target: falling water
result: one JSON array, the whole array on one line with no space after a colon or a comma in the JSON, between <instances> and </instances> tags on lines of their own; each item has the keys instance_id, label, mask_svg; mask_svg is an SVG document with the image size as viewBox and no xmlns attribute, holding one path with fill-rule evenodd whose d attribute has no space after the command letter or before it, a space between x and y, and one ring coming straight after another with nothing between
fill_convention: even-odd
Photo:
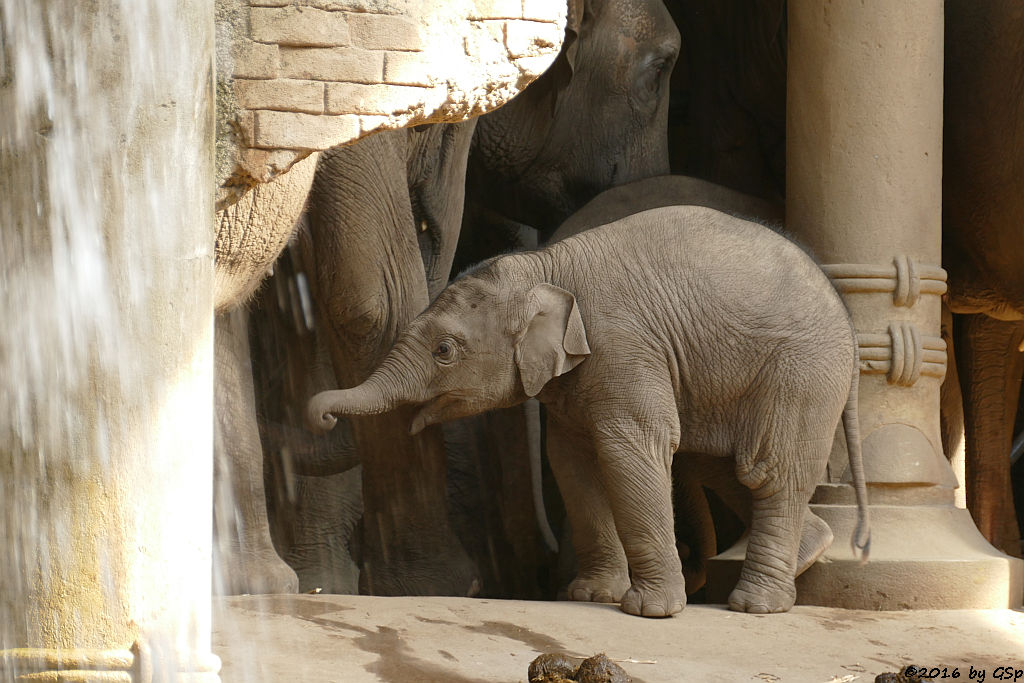
<instances>
[{"instance_id":1,"label":"falling water","mask_svg":"<svg viewBox=\"0 0 1024 683\"><path fill-rule=\"evenodd\" d=\"M212 191L211 88L213 8L208 0L0 0L0 489L0 650L23 648L125 650L136 640L153 650L201 654L209 649L209 535L212 378ZM10 680L20 665L0 658L0 680ZM155 666L183 667L171 657L154 656Z\"/></svg>"}]
</instances>

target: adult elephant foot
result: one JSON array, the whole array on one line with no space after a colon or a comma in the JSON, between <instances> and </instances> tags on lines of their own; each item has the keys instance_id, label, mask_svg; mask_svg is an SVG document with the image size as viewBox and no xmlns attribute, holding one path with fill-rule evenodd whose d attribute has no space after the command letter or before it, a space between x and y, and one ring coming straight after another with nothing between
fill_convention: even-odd
<instances>
[{"instance_id":1,"label":"adult elephant foot","mask_svg":"<svg viewBox=\"0 0 1024 683\"><path fill-rule=\"evenodd\" d=\"M617 573L604 576L579 576L569 583L568 590L568 596L570 600L609 603L619 602L630 587L630 581L627 573Z\"/></svg>"},{"instance_id":2,"label":"adult elephant foot","mask_svg":"<svg viewBox=\"0 0 1024 683\"><path fill-rule=\"evenodd\" d=\"M796 576L800 575L810 567L831 545L834 539L834 534L826 522L808 509L805 513L797 560Z\"/></svg>"},{"instance_id":3,"label":"adult elephant foot","mask_svg":"<svg viewBox=\"0 0 1024 683\"><path fill-rule=\"evenodd\" d=\"M472 597L478 596L482 589L478 568L457 542L440 549L436 545L420 548L404 548L403 551L413 551L413 555L398 557L368 556L364 553L359 582L359 593L366 595L391 596L410 595Z\"/></svg>"},{"instance_id":4,"label":"adult elephant foot","mask_svg":"<svg viewBox=\"0 0 1024 683\"><path fill-rule=\"evenodd\" d=\"M785 581L761 576L761 582L755 582L742 576L728 599L729 608L735 611L757 614L779 613L789 611L795 603L796 595L795 581Z\"/></svg>"},{"instance_id":5,"label":"adult elephant foot","mask_svg":"<svg viewBox=\"0 0 1024 683\"><path fill-rule=\"evenodd\" d=\"M215 563L215 591L227 595L297 593L299 589L299 580L296 572L279 557L273 548L250 552L244 552L238 549L229 549L221 547Z\"/></svg>"},{"instance_id":6,"label":"adult elephant foot","mask_svg":"<svg viewBox=\"0 0 1024 683\"><path fill-rule=\"evenodd\" d=\"M630 586L623 596L620 602L620 609L629 614L646 617L668 617L683 610L686 604L686 592L682 573L653 583L636 583Z\"/></svg>"}]
</instances>

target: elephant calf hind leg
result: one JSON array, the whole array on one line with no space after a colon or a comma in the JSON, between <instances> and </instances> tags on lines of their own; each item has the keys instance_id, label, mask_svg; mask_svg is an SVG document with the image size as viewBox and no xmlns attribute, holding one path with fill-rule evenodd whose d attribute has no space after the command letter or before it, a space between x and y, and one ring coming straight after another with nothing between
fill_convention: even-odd
<instances>
[{"instance_id":1,"label":"elephant calf hind leg","mask_svg":"<svg viewBox=\"0 0 1024 683\"><path fill-rule=\"evenodd\" d=\"M831 545L834 539L834 534L826 522L807 508L804 513L803 526L799 546L795 576L799 576L811 566Z\"/></svg>"},{"instance_id":2,"label":"elephant calf hind leg","mask_svg":"<svg viewBox=\"0 0 1024 683\"><path fill-rule=\"evenodd\" d=\"M732 610L754 613L772 613L788 611L795 603L796 595L795 579L800 563L809 565L831 542L831 531L825 523L810 512L808 505L812 493L826 461L830 444L828 439L803 441L782 451L763 446L757 457L760 466L771 462L772 467L761 467L762 471L772 473L763 481L740 480L751 487L753 495L751 523L746 556L737 585L729 597L729 605Z\"/></svg>"},{"instance_id":3,"label":"elephant calf hind leg","mask_svg":"<svg viewBox=\"0 0 1024 683\"><path fill-rule=\"evenodd\" d=\"M730 610L760 614L786 612L795 604L796 594L795 582L796 566L802 510L807 505L794 500L790 492L781 492L763 499L755 499L750 533L745 559L738 582L728 599Z\"/></svg>"}]
</instances>

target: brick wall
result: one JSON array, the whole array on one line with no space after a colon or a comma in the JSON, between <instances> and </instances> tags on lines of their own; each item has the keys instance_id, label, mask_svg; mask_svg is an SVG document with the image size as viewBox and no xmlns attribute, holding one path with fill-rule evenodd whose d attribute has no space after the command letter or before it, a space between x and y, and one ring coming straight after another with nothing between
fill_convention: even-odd
<instances>
[{"instance_id":1,"label":"brick wall","mask_svg":"<svg viewBox=\"0 0 1024 683\"><path fill-rule=\"evenodd\" d=\"M562 42L566 5L558 0L218 0L218 178L222 191L217 201L222 207L247 186L273 178L310 153L356 140L376 130L440 121L455 121L499 107L544 71L555 58Z\"/></svg>"}]
</instances>

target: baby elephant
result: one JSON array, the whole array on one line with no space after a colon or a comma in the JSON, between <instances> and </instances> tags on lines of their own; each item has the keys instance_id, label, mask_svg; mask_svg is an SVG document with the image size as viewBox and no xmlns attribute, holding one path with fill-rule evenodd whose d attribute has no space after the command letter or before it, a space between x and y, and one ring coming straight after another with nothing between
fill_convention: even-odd
<instances>
[{"instance_id":1,"label":"baby elephant","mask_svg":"<svg viewBox=\"0 0 1024 683\"><path fill-rule=\"evenodd\" d=\"M568 591L571 599L615 602L627 613L655 617L671 615L685 606L684 580L674 540L671 489L672 455L699 453L733 458L738 479L754 493L747 557L728 603L733 610L762 613L786 611L795 603L795 577L802 534L815 557L826 549L832 533L807 505L826 466L837 423L843 417L859 511L853 542L866 559L869 541L865 490L857 423L857 346L848 313L826 276L801 249L766 227L702 207L675 206L644 211L536 251L493 258L451 284L404 332L385 360L364 383L352 389L319 393L308 403L311 424L329 430L338 415L378 414L405 403L423 404L411 429L520 403L534 396L547 405L549 458L568 510L579 570Z\"/></svg>"}]
</instances>

